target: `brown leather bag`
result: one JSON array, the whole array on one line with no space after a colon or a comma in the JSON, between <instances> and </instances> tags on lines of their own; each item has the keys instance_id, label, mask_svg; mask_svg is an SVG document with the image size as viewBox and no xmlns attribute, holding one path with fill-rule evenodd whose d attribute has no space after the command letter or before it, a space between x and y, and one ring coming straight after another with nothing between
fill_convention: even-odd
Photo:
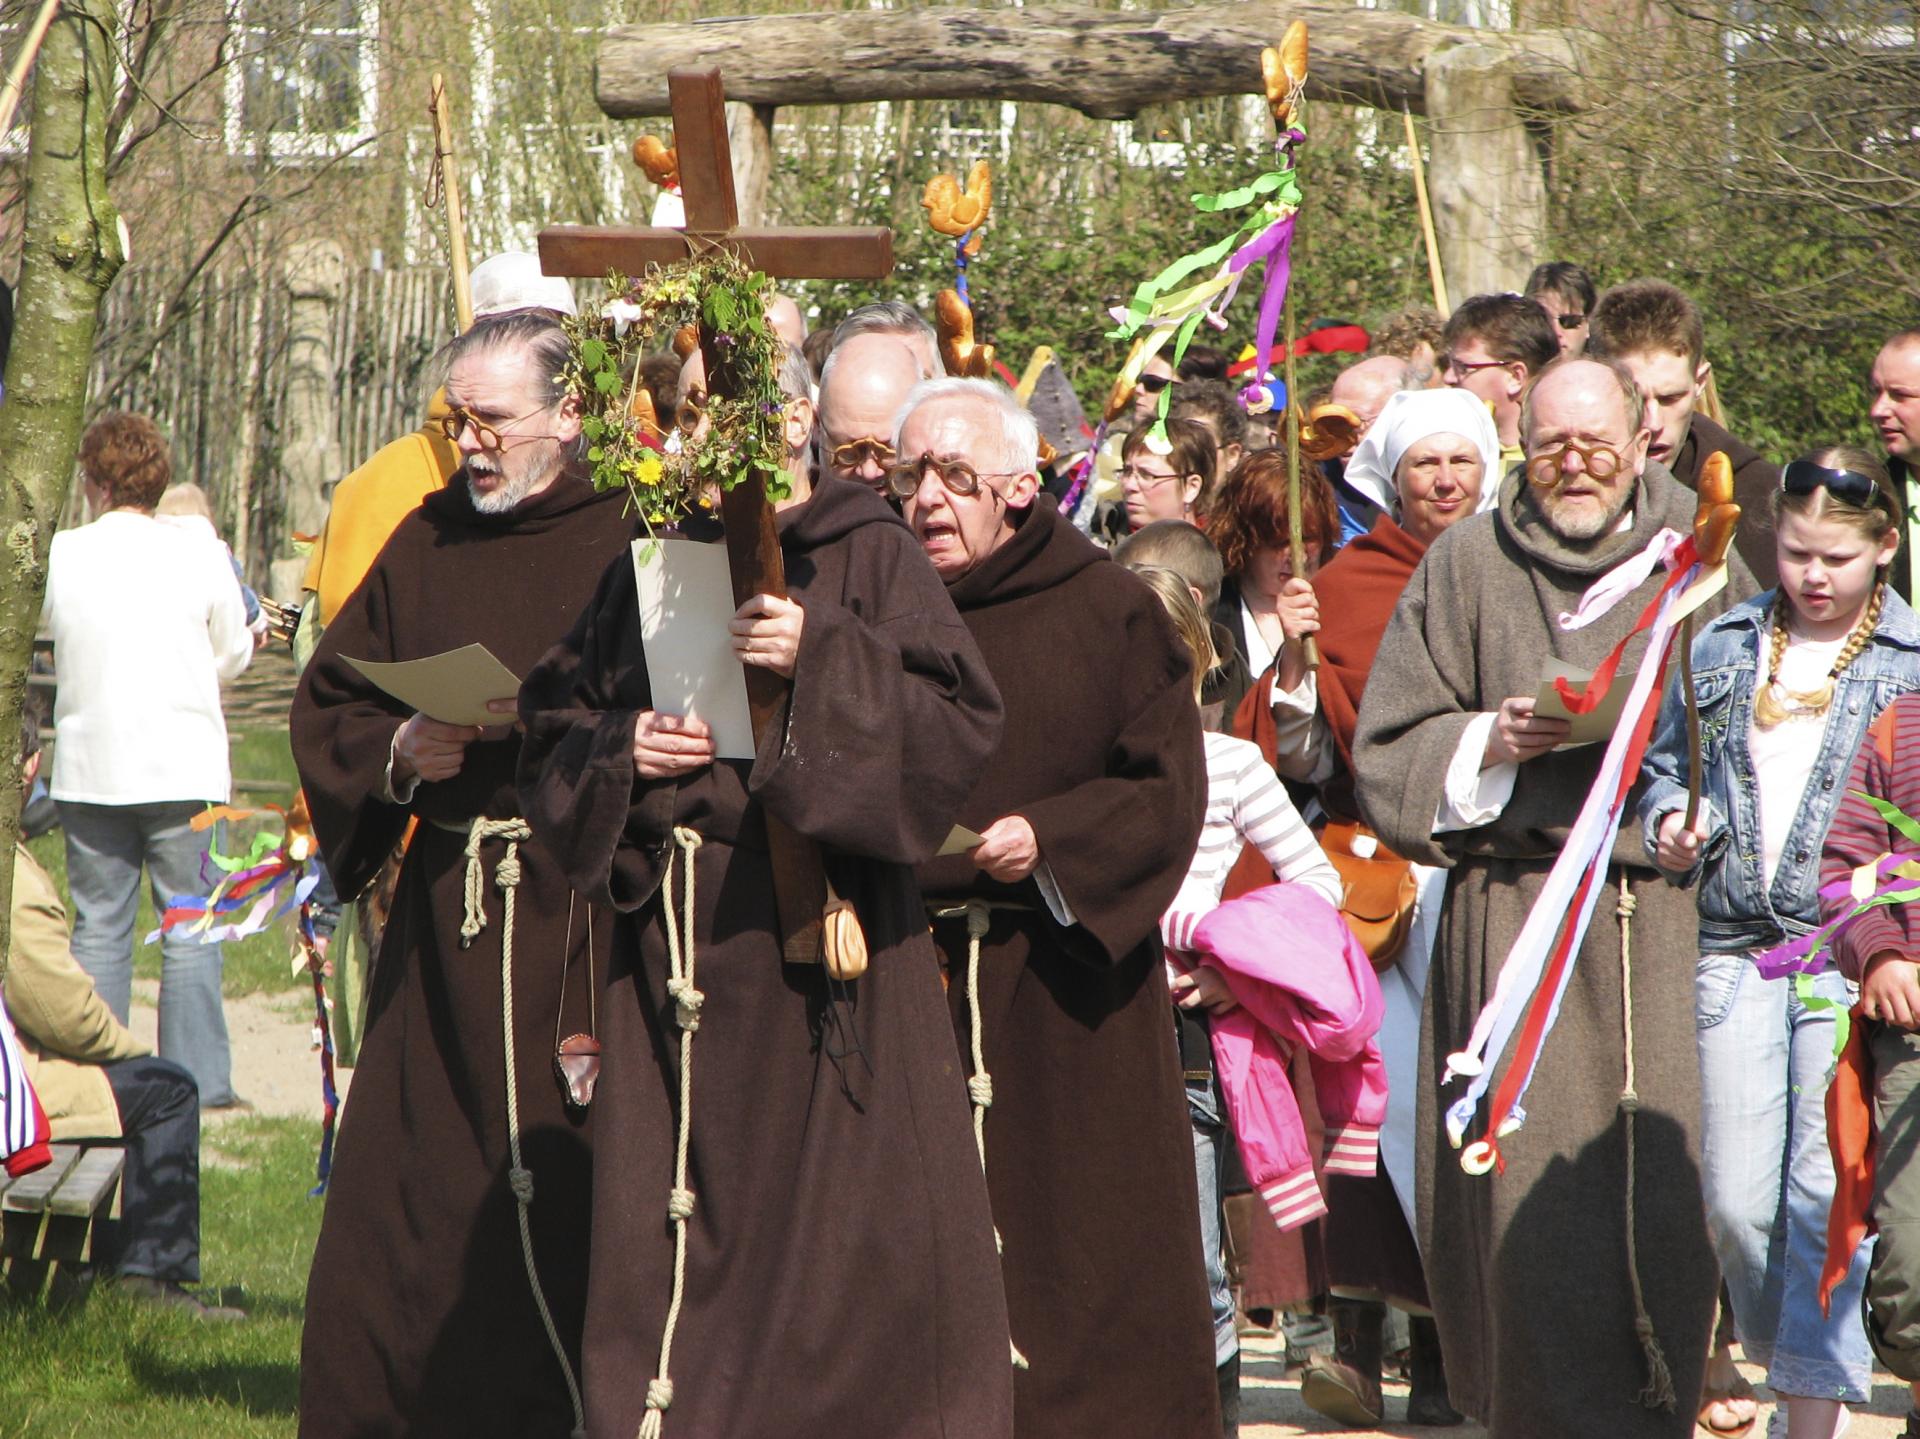
<instances>
[{"instance_id":1,"label":"brown leather bag","mask_svg":"<svg viewBox=\"0 0 1920 1439\"><path fill-rule=\"evenodd\" d=\"M1418 891L1411 862L1386 847L1365 823L1329 820L1318 836L1323 852L1339 874L1344 888L1340 911L1378 971L1392 967L1409 934Z\"/></svg>"}]
</instances>

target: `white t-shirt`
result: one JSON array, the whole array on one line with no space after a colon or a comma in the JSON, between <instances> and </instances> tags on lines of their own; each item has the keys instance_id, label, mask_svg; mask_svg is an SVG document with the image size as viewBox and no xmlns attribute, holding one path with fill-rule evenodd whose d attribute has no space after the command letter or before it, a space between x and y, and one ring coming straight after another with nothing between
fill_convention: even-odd
<instances>
[{"instance_id":1,"label":"white t-shirt","mask_svg":"<svg viewBox=\"0 0 1920 1439\"><path fill-rule=\"evenodd\" d=\"M1756 720L1750 734L1750 752L1754 763L1764 880L1770 888L1823 742L1828 714L1789 709L1787 717L1770 729L1762 729ZM1790 692L1811 692L1823 685L1848 637L1822 642L1796 638L1790 633L1780 666L1780 684ZM1769 683L1764 668L1756 683L1755 700ZM1762 638L1763 657L1771 658L1770 632Z\"/></svg>"},{"instance_id":2,"label":"white t-shirt","mask_svg":"<svg viewBox=\"0 0 1920 1439\"><path fill-rule=\"evenodd\" d=\"M85 526L57 533L52 542L42 627L53 639L58 683L51 793L56 800L119 805L185 800L224 802L230 797L230 759L218 684L244 671L254 650L238 586L223 545L216 538L130 511L112 511Z\"/></svg>"}]
</instances>

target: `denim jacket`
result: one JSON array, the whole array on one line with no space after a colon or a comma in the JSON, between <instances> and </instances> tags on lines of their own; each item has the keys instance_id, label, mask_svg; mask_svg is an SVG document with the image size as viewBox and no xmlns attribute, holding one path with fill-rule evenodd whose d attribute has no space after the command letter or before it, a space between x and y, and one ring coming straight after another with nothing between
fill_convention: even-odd
<instances>
[{"instance_id":1,"label":"denim jacket","mask_svg":"<svg viewBox=\"0 0 1920 1439\"><path fill-rule=\"evenodd\" d=\"M1889 588L1872 640L1838 678L1816 763L1769 889L1764 882L1758 802L1750 739L1759 669L1770 652L1772 590L1727 611L1702 628L1692 650L1694 687L1698 700L1703 758L1702 809L1709 831L1697 870L1675 882L1688 886L1699 880L1700 948L1703 953L1740 952L1772 945L1817 928L1821 846L1838 807L1853 759L1872 721L1899 695L1920 689L1920 616ZM1663 817L1686 806L1689 762L1686 711L1677 677L1667 688L1643 770L1645 785L1639 807L1646 852L1652 857Z\"/></svg>"}]
</instances>

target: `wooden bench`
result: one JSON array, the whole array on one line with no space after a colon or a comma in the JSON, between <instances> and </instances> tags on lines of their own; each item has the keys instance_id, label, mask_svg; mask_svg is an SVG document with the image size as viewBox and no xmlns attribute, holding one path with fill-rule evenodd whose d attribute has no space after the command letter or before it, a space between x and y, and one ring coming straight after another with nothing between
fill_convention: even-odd
<instances>
[{"instance_id":1,"label":"wooden bench","mask_svg":"<svg viewBox=\"0 0 1920 1439\"><path fill-rule=\"evenodd\" d=\"M48 1294L60 1265L82 1265L91 1258L95 1220L118 1217L124 1153L118 1145L87 1146L54 1143L50 1165L15 1180L0 1172L0 1278L15 1296L38 1299Z\"/></svg>"}]
</instances>

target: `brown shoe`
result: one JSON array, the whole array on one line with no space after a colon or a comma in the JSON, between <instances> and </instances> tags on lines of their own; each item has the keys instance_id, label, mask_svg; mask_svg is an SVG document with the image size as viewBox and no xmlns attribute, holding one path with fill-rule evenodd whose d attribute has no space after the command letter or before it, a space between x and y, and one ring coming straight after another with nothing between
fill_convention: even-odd
<instances>
[{"instance_id":1,"label":"brown shoe","mask_svg":"<svg viewBox=\"0 0 1920 1439\"><path fill-rule=\"evenodd\" d=\"M1335 1333L1335 1348L1332 1357L1316 1354L1309 1359L1301 1383L1302 1400L1317 1413L1353 1428L1375 1428L1385 1414L1381 1386L1382 1329L1386 1314L1383 1302L1334 1298L1329 1306Z\"/></svg>"}]
</instances>

